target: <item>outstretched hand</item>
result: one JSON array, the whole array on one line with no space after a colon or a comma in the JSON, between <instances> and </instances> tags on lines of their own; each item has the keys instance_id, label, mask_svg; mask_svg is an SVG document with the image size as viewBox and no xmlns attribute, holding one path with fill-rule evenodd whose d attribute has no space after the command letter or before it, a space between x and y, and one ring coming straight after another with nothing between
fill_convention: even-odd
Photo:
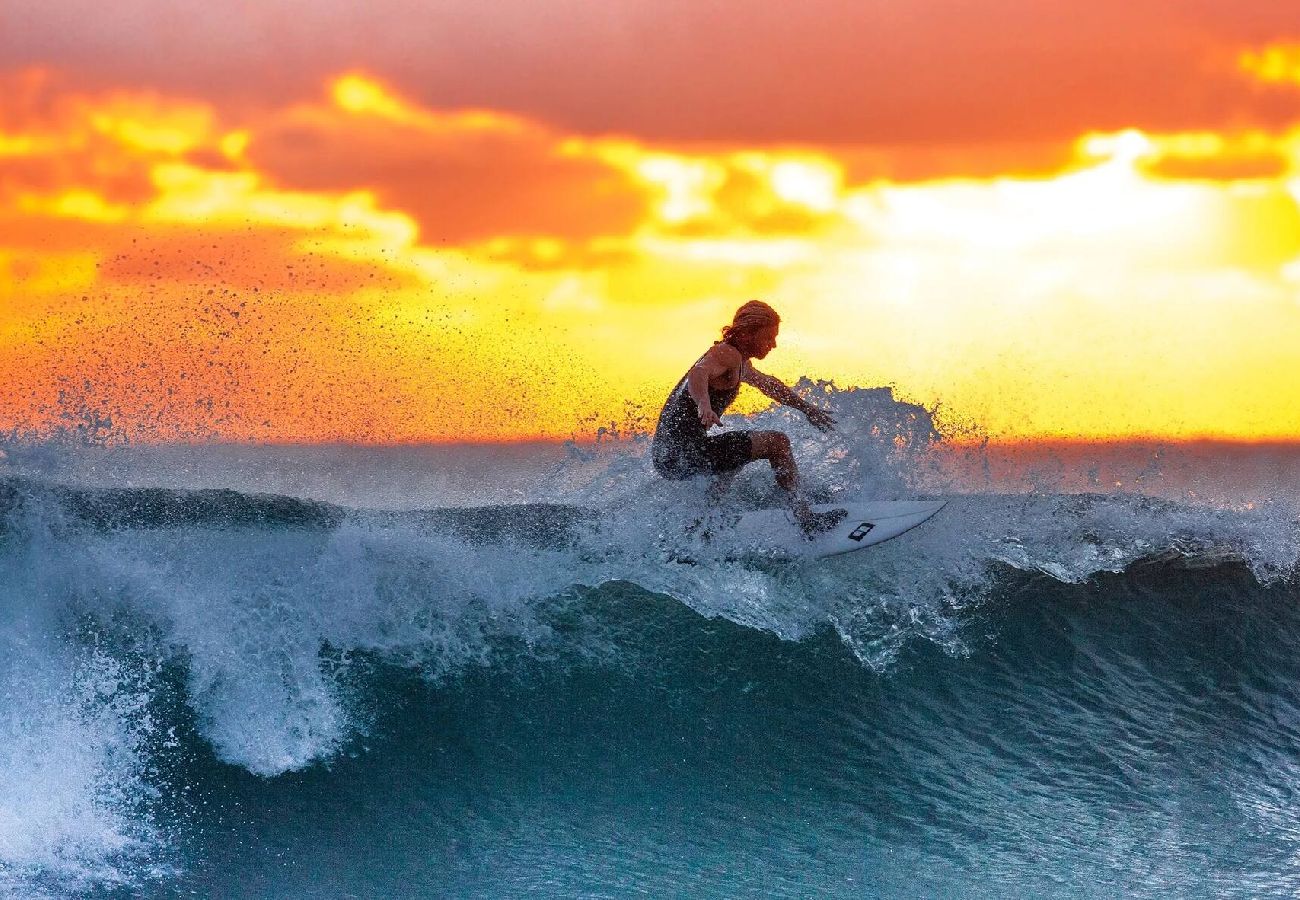
<instances>
[{"instance_id":1,"label":"outstretched hand","mask_svg":"<svg viewBox=\"0 0 1300 900\"><path fill-rule=\"evenodd\" d=\"M718 414L711 408L706 408L699 412L699 420L706 430L714 425L721 426L721 420Z\"/></svg>"},{"instance_id":2,"label":"outstretched hand","mask_svg":"<svg viewBox=\"0 0 1300 900\"><path fill-rule=\"evenodd\" d=\"M823 432L830 430L836 423L836 421L829 411L823 409L818 407L809 407L805 412L806 417L810 423Z\"/></svg>"}]
</instances>

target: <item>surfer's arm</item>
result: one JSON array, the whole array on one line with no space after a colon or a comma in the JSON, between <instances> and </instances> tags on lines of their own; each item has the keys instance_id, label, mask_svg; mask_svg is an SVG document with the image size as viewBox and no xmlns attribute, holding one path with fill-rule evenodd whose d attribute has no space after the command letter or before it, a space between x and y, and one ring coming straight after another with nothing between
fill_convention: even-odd
<instances>
[{"instance_id":1,"label":"surfer's arm","mask_svg":"<svg viewBox=\"0 0 1300 900\"><path fill-rule=\"evenodd\" d=\"M699 360L689 371L687 377L687 392L696 404L700 420L706 429L715 425L721 425L721 420L717 413L713 410L709 396L709 383L712 378L723 375L728 369L728 362L717 348L724 345L717 345Z\"/></svg>"},{"instance_id":2,"label":"surfer's arm","mask_svg":"<svg viewBox=\"0 0 1300 900\"><path fill-rule=\"evenodd\" d=\"M773 376L760 372L749 365L745 369L742 375L742 380L754 387L762 393L777 402L797 410L805 415L811 424L823 431L835 425L835 421L829 412L810 403L798 395L788 386Z\"/></svg>"}]
</instances>

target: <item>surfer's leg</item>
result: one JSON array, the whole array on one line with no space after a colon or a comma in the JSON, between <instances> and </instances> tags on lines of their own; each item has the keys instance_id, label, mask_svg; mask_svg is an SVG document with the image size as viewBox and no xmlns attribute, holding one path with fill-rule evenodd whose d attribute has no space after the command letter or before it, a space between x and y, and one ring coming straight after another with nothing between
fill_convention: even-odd
<instances>
[{"instance_id":1,"label":"surfer's leg","mask_svg":"<svg viewBox=\"0 0 1300 900\"><path fill-rule=\"evenodd\" d=\"M707 437L703 449L703 455L707 461L709 470L715 476L709 491L710 502L717 503L728 490L737 472L754 459L751 434L747 431L734 431Z\"/></svg>"},{"instance_id":2,"label":"surfer's leg","mask_svg":"<svg viewBox=\"0 0 1300 900\"><path fill-rule=\"evenodd\" d=\"M738 471L733 469L728 471L721 472L715 475L709 487L708 495L709 503L718 504L728 491Z\"/></svg>"},{"instance_id":3,"label":"surfer's leg","mask_svg":"<svg viewBox=\"0 0 1300 900\"><path fill-rule=\"evenodd\" d=\"M765 460L769 461L778 485L794 496L798 495L799 487L799 475L789 440L785 433L774 431L757 431L751 433L751 455L754 460Z\"/></svg>"},{"instance_id":4,"label":"surfer's leg","mask_svg":"<svg viewBox=\"0 0 1300 900\"><path fill-rule=\"evenodd\" d=\"M778 485L787 491L795 518L806 533L811 536L831 528L844 518L846 510L834 510L820 514L813 511L800 490L800 480L789 439L784 433L775 431L751 432L752 455L754 459L767 459L771 466Z\"/></svg>"},{"instance_id":5,"label":"surfer's leg","mask_svg":"<svg viewBox=\"0 0 1300 900\"><path fill-rule=\"evenodd\" d=\"M789 439L784 433L776 431L758 431L751 433L751 452L754 460L765 459L770 463L777 484L786 491L790 498L795 515L801 523L812 514L799 489L799 476Z\"/></svg>"}]
</instances>

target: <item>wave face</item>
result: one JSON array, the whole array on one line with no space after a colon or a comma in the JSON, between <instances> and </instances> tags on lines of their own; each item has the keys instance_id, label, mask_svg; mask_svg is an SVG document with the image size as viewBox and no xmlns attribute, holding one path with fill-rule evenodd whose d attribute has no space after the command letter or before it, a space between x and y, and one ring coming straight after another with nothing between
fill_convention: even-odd
<instances>
[{"instance_id":1,"label":"wave face","mask_svg":"<svg viewBox=\"0 0 1300 900\"><path fill-rule=\"evenodd\" d=\"M790 430L812 493L824 498L946 497L949 506L925 526L873 549L815 564L755 558L700 535L701 486L655 480L638 439L567 448L82 448L16 443L5 448L0 496L0 893L16 896L619 896L623 895L762 896L1293 896L1299 889L1300 611L1297 606L1296 452L1280 448L1062 448L1010 454L944 445L924 412L879 391L824 391L844 426L829 440L775 410L728 423ZM734 508L779 504L769 473L751 466L726 500Z\"/></svg>"}]
</instances>

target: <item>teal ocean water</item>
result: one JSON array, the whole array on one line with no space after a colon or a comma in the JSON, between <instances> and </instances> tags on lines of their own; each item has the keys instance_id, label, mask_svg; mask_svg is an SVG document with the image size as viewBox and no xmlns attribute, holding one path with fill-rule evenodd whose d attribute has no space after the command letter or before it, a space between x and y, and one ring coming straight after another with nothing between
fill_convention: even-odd
<instances>
[{"instance_id":1,"label":"teal ocean water","mask_svg":"<svg viewBox=\"0 0 1300 900\"><path fill-rule=\"evenodd\" d=\"M843 427L827 438L774 410L751 419L791 430L813 494L824 499L948 498L941 515L893 542L818 564L741 555L686 528L702 513L699 486L656 480L638 439L569 447L105 447L72 439L8 442L0 469L0 891L14 897L628 897L1294 896L1300 889L1300 592L1296 584L1298 451L1290 447L1156 446L1030 448L1017 452L945 443L922 411L875 390L830 393ZM779 503L768 472L750 467L727 502L736 509Z\"/></svg>"}]
</instances>

